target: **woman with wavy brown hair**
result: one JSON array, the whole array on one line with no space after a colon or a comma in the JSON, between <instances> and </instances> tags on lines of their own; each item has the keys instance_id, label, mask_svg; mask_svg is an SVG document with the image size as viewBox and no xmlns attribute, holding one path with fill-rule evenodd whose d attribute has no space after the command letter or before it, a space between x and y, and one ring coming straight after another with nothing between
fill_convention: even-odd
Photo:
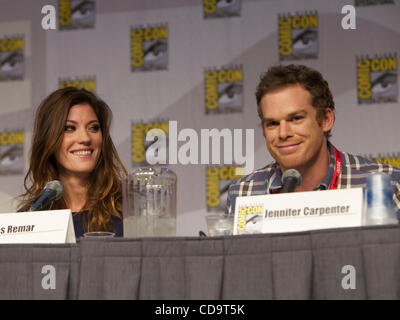
<instances>
[{"instance_id":1,"label":"woman with wavy brown hair","mask_svg":"<svg viewBox=\"0 0 400 320\"><path fill-rule=\"evenodd\" d=\"M64 193L62 198L52 202L47 209L72 209L76 237L82 236L84 232L101 231L112 231L118 236L123 236L122 211L122 180L126 172L110 136L110 129L112 113L108 105L94 94L86 90L68 87L52 92L41 104L36 112L29 169L25 177L24 184L26 191L21 197L20 211L28 210L41 194L47 182L54 180L60 180L64 187Z\"/></svg>"}]
</instances>

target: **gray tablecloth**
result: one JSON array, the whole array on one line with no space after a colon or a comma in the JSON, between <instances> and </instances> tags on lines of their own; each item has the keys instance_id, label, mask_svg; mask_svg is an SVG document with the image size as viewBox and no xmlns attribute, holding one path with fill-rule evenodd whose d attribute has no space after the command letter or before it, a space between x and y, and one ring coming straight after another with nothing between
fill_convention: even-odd
<instances>
[{"instance_id":1,"label":"gray tablecloth","mask_svg":"<svg viewBox=\"0 0 400 320\"><path fill-rule=\"evenodd\" d=\"M298 233L199 238L147 238L133 239L125 238L93 239L85 238L74 244L55 245L33 244L0 245L0 299L202 299L400 299L400 226L385 226L323 230ZM44 289L42 282L47 273L42 273L45 265L53 266L56 273L54 289ZM345 266L352 268L352 272L346 272ZM342 283L352 283L352 289Z\"/></svg>"}]
</instances>

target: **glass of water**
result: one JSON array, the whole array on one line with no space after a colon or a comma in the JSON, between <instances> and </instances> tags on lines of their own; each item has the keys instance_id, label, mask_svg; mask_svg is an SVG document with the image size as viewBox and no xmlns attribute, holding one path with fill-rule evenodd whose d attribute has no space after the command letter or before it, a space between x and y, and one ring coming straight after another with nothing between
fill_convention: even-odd
<instances>
[{"instance_id":1,"label":"glass of water","mask_svg":"<svg viewBox=\"0 0 400 320\"><path fill-rule=\"evenodd\" d=\"M87 237L104 238L115 237L115 233L111 232L99 231L101 232L95 231L97 232L87 232L83 234L83 237Z\"/></svg>"},{"instance_id":2,"label":"glass of water","mask_svg":"<svg viewBox=\"0 0 400 320\"><path fill-rule=\"evenodd\" d=\"M208 231L209 236L221 236L232 235L233 231L233 224L234 220L233 216L230 216L222 214L214 214L210 215L206 215L206 219Z\"/></svg>"},{"instance_id":3,"label":"glass of water","mask_svg":"<svg viewBox=\"0 0 400 320\"><path fill-rule=\"evenodd\" d=\"M364 215L364 225L375 225L398 224L398 222L393 201L393 191L390 176L384 173L376 172L367 177L365 192L365 199L364 204L365 208Z\"/></svg>"}]
</instances>

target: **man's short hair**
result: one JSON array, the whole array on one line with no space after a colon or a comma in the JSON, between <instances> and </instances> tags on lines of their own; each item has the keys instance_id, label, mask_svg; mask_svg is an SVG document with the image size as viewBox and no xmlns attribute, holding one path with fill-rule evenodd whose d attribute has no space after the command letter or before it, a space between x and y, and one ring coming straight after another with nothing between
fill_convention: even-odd
<instances>
[{"instance_id":1,"label":"man's short hair","mask_svg":"<svg viewBox=\"0 0 400 320\"><path fill-rule=\"evenodd\" d=\"M334 113L335 109L332 93L329 88L328 83L322 76L321 73L306 66L291 64L286 66L276 66L272 67L265 73L261 75L260 80L255 93L257 102L258 114L261 120L263 119L263 115L261 107L261 101L265 94L287 87L287 86L299 84L311 94L311 105L317 109L317 120L320 124L327 109L331 109ZM325 134L328 139L331 135L330 131Z\"/></svg>"}]
</instances>

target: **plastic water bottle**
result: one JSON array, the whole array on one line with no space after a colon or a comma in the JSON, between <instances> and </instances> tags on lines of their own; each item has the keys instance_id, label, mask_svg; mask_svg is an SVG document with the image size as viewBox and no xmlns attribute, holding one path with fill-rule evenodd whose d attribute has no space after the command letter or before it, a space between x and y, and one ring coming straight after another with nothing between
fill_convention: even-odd
<instances>
[{"instance_id":1,"label":"plastic water bottle","mask_svg":"<svg viewBox=\"0 0 400 320\"><path fill-rule=\"evenodd\" d=\"M393 191L390 177L384 173L373 173L367 178L365 192L365 204L364 225L375 225L398 224L398 222L393 201Z\"/></svg>"}]
</instances>

